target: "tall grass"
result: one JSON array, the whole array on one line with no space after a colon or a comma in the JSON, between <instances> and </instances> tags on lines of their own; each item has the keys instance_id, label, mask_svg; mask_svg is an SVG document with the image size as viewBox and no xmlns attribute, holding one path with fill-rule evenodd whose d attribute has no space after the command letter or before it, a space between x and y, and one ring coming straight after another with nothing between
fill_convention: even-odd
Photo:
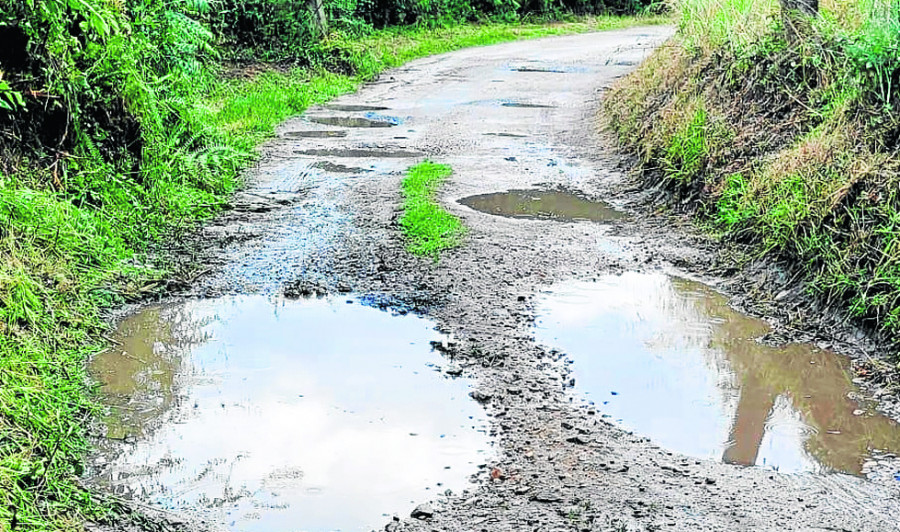
<instances>
[{"instance_id":1,"label":"tall grass","mask_svg":"<svg viewBox=\"0 0 900 532\"><path fill-rule=\"evenodd\" d=\"M640 157L647 182L664 184L678 199L677 205L691 205L712 230L744 248L752 258L766 257L779 261L823 301L896 339L900 329L900 90L900 0L821 0L819 16L801 21L799 35L786 33L779 0L672 0L679 17L679 32L671 46L660 49L633 75L616 86L604 103L611 126Z\"/></svg>"}]
</instances>

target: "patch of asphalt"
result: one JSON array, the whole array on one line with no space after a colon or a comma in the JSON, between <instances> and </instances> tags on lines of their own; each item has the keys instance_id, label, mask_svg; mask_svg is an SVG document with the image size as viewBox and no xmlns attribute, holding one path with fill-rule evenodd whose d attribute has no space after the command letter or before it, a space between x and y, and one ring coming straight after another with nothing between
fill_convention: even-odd
<instances>
[{"instance_id":1,"label":"patch of asphalt","mask_svg":"<svg viewBox=\"0 0 900 532\"><path fill-rule=\"evenodd\" d=\"M455 339L440 349L478 385L473 397L484 405L498 443L495 457L473 473L471 489L426 502L416 517L402 516L385 524L385 530L542 530L616 531L647 530L896 530L900 491L896 486L842 475L783 475L759 468L743 468L681 456L607 423L595 407L570 389L567 355L534 342L535 294L555 282L619 272L662 270L692 274L737 295L736 303L752 302L753 275L734 281L717 244L695 233L686 219L646 215L647 196L628 190L627 165L595 130L600 88L620 76L670 34L667 28L635 29L514 43L462 51L416 61L336 103L376 102L407 118L395 129L352 129L344 139L275 139L263 148L263 158L251 177L248 193L258 197L297 195L288 205L272 201L271 209L250 205L223 215L195 237L191 261L208 265L215 270L192 285L191 295L280 291L297 296L351 291L368 295L386 307L425 314ZM351 178L293 156L293 150L355 149L390 140L398 129L408 138L405 145L455 169L440 199L445 207L462 218L471 231L462 247L446 252L438 262L409 255L398 230L400 178L409 160L343 159L339 162L374 170ZM588 198L603 198L633 215L607 224L512 220L476 212L455 203L462 196L536 187L576 190ZM464 103L482 98L546 102L554 107L539 110L468 106ZM284 124L284 130L300 130L306 122L301 117ZM791 316L790 310L772 311L756 306L772 316ZM784 339L798 336L781 320ZM488 136L506 130L527 136Z\"/></svg>"}]
</instances>

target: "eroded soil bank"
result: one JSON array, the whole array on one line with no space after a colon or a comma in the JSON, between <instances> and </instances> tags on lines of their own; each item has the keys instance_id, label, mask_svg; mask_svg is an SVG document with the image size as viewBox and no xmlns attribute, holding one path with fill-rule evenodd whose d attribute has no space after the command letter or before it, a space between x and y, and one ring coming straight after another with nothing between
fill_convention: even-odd
<instances>
[{"instance_id":1,"label":"eroded soil bank","mask_svg":"<svg viewBox=\"0 0 900 532\"><path fill-rule=\"evenodd\" d=\"M623 75L669 35L662 27L633 29L472 49L416 61L326 108L318 108L281 126L281 137L267 144L248 190L236 198L234 208L198 235L185 261L211 268L184 295L200 298L246 296L270 298L359 293L372 306L425 316L447 337L437 346L473 386L497 445L482 464L474 464L468 489L421 499L432 507L412 520L406 508L383 508L387 530L894 530L900 504L890 454L872 465L866 445L883 432L885 445L895 444L896 424L856 398L847 362L823 351L853 352L826 331L798 334L773 318L770 324L740 316L709 288L679 278L692 278L729 290L719 273L716 247L676 220L645 215L642 195L629 190L623 164L598 133L596 114L604 87ZM440 201L471 229L463 247L444 253L438 262L409 255L397 229L401 172L426 157L455 169ZM614 405L615 401L647 406L652 415L673 404L651 384L630 386L624 380L659 370L662 380L677 372L651 365L667 351L680 363L703 361L719 371L706 374L721 426L710 431L689 422L663 433L675 436L714 433L708 449L695 452L664 437ZM580 343L560 329L544 334L555 319L553 297L575 288L592 303L627 306L614 315L632 318ZM788 358L825 367L824 390L805 388L810 374L785 362ZM523 201L503 200L474 211L458 200L511 191ZM590 290L616 279L632 280L624 295L590 294ZM591 199L628 216L583 214ZM764 466L783 455L796 474L783 474ZM850 444L830 445L827 441L855 430L863 435ZM779 446L774 440L787 419L790 446ZM649 311L659 317L656 329L642 337ZM552 197L567 214L553 217ZM866 461L872 473L873 481L859 476ZM807 342L796 347L778 347L793 338ZM591 313L575 305L576 318L589 318ZM666 329L666 316L682 316ZM337 131L346 133L304 134L300 131ZM851 428L832 428L836 418ZM140 438L126 448L140 448Z\"/></svg>"}]
</instances>

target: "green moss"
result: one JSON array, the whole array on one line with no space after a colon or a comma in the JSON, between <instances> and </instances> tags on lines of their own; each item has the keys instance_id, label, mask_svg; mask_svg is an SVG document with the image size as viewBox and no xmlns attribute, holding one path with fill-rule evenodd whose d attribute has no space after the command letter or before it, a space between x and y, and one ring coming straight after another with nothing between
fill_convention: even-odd
<instances>
[{"instance_id":1,"label":"green moss","mask_svg":"<svg viewBox=\"0 0 900 532\"><path fill-rule=\"evenodd\" d=\"M402 182L402 191L404 199L403 212L400 222L403 231L409 242L408 249L414 254L433 257L437 260L441 252L460 245L466 233L466 229L460 220L438 205L435 198L440 186L453 173L450 166L426 161L409 168Z\"/></svg>"}]
</instances>

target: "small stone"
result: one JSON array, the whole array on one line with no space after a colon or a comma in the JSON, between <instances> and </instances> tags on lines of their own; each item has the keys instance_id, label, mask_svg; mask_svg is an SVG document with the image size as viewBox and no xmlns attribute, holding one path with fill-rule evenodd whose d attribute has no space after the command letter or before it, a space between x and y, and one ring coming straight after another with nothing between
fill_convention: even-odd
<instances>
[{"instance_id":1,"label":"small stone","mask_svg":"<svg viewBox=\"0 0 900 532\"><path fill-rule=\"evenodd\" d=\"M432 507L427 503L423 503L416 507L411 513L412 518L421 520L428 519L432 518L434 514Z\"/></svg>"},{"instance_id":2,"label":"small stone","mask_svg":"<svg viewBox=\"0 0 900 532\"><path fill-rule=\"evenodd\" d=\"M446 367L445 372L447 375L454 376L460 376L463 372L463 368L457 364L451 364Z\"/></svg>"},{"instance_id":3,"label":"small stone","mask_svg":"<svg viewBox=\"0 0 900 532\"><path fill-rule=\"evenodd\" d=\"M859 409L857 409L853 411L853 415L856 416L860 416L864 414L865 414L865 410Z\"/></svg>"},{"instance_id":4,"label":"small stone","mask_svg":"<svg viewBox=\"0 0 900 532\"><path fill-rule=\"evenodd\" d=\"M537 502L548 503L552 503L561 502L563 499L562 495L559 492L551 490L542 490L532 496L532 500Z\"/></svg>"},{"instance_id":5,"label":"small stone","mask_svg":"<svg viewBox=\"0 0 900 532\"><path fill-rule=\"evenodd\" d=\"M492 395L482 392L478 390L473 390L475 391L470 392L469 396L473 399L480 403L487 403L492 399Z\"/></svg>"}]
</instances>

